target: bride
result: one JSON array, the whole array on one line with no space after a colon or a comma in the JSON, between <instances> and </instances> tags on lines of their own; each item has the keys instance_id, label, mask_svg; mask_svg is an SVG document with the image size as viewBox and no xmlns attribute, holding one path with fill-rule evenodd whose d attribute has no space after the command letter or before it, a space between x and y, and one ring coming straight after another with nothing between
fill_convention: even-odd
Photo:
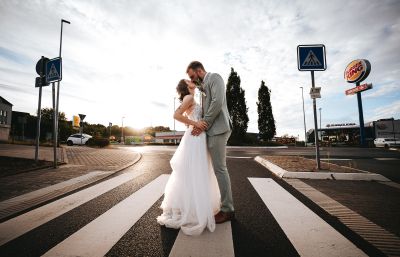
<instances>
[{"instance_id":1,"label":"bride","mask_svg":"<svg viewBox=\"0 0 400 257\"><path fill-rule=\"evenodd\" d=\"M172 172L165 189L164 199L160 207L163 211L162 215L157 218L157 222L161 225L171 228L180 229L187 235L200 235L206 227L212 232L215 230L215 222L214 215L218 213L220 209L220 193L216 177L214 173L210 158L206 144L206 136L205 131L198 136L191 135L192 128L200 126L198 122L201 118L202 114L202 107L194 101L195 84L188 80L181 80L176 89L182 104L178 107L174 114L175 119L189 126L170 162L172 168Z\"/></svg>"}]
</instances>

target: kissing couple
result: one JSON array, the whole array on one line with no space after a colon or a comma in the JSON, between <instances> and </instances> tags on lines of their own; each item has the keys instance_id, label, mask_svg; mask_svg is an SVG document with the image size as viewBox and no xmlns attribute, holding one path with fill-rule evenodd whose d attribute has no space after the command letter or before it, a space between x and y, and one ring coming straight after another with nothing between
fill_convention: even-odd
<instances>
[{"instance_id":1,"label":"kissing couple","mask_svg":"<svg viewBox=\"0 0 400 257\"><path fill-rule=\"evenodd\" d=\"M225 222L234 219L234 211L230 178L226 163L226 145L231 133L231 122L227 106L224 81L219 74L206 72L204 66L199 61L193 61L188 65L186 72L190 80L181 79L176 88L181 104L175 111L173 118L183 123L188 127L183 136L179 145L170 161L172 172L166 186L163 201L161 205L162 213L157 219L158 224L171 228L180 229L187 235L200 235L206 227L213 233L216 224ZM196 103L194 95L196 87L201 91L201 104Z\"/></svg>"}]
</instances>

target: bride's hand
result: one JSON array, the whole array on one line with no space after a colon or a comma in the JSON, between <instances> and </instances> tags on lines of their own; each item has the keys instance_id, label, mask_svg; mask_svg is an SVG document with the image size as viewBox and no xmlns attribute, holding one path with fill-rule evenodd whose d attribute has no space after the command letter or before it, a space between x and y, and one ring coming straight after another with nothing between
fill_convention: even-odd
<instances>
[{"instance_id":1,"label":"bride's hand","mask_svg":"<svg viewBox=\"0 0 400 257\"><path fill-rule=\"evenodd\" d=\"M194 128L195 127L203 131L207 129L208 125L205 121L202 120L195 122Z\"/></svg>"}]
</instances>

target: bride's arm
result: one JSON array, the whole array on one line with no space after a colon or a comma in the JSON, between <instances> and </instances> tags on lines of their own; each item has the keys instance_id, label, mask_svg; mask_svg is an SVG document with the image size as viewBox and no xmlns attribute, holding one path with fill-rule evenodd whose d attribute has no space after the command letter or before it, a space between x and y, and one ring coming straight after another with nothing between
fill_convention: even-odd
<instances>
[{"instance_id":1,"label":"bride's arm","mask_svg":"<svg viewBox=\"0 0 400 257\"><path fill-rule=\"evenodd\" d=\"M194 102L194 99L192 95L186 95L183 100L181 105L176 109L173 118L187 125L192 125L196 127L197 127L198 123L190 119L183 115Z\"/></svg>"}]
</instances>

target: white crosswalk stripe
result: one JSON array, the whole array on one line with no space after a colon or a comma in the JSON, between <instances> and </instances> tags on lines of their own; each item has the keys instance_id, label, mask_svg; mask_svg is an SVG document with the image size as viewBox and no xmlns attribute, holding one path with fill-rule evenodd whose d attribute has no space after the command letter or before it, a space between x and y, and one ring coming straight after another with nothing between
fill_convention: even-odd
<instances>
[{"instance_id":1,"label":"white crosswalk stripe","mask_svg":"<svg viewBox=\"0 0 400 257\"><path fill-rule=\"evenodd\" d=\"M0 224L0 246L6 243L55 218L107 192L120 185L129 181L142 174L142 172L138 172L136 173L129 173L123 174L78 192L43 206L21 215Z\"/></svg>"},{"instance_id":2,"label":"white crosswalk stripe","mask_svg":"<svg viewBox=\"0 0 400 257\"><path fill-rule=\"evenodd\" d=\"M42 256L87 256L89 257L104 256L118 241L144 214L163 194L169 175L162 175L157 178L115 206L60 243Z\"/></svg>"},{"instance_id":3,"label":"white crosswalk stripe","mask_svg":"<svg viewBox=\"0 0 400 257\"><path fill-rule=\"evenodd\" d=\"M318 257L320 256L329 257L333 256L342 257L368 256L308 208L273 180L268 178L249 178L250 182L273 215L293 245L301 256Z\"/></svg>"},{"instance_id":4,"label":"white crosswalk stripe","mask_svg":"<svg viewBox=\"0 0 400 257\"><path fill-rule=\"evenodd\" d=\"M294 197L273 180L269 178L248 178L251 184L297 251L302 256L367 256L362 251ZM105 256L138 221L162 197L169 175L163 174L153 180L69 236L47 251L43 256ZM108 180L9 220L0 224L0 246L61 215L137 177L143 173L127 173ZM231 222L218 224L215 231L211 233L206 229L201 236L186 236L180 231L174 242L169 257L184 256L198 257L203 256L214 256L231 257L235 255ZM156 225L156 216L153 221Z\"/></svg>"}]
</instances>

